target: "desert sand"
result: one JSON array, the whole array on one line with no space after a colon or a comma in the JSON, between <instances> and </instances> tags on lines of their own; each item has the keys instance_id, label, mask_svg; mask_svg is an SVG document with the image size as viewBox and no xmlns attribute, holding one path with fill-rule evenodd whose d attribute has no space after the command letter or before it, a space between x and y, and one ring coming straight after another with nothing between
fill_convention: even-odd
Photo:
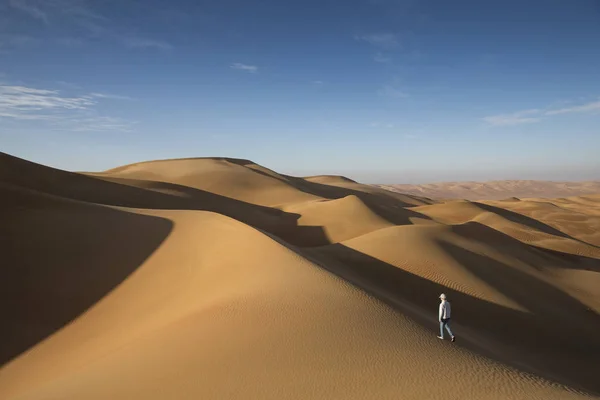
<instances>
[{"instance_id":1,"label":"desert sand","mask_svg":"<svg viewBox=\"0 0 600 400\"><path fill-rule=\"evenodd\" d=\"M600 193L600 181L553 181L531 180L502 180L500 181L472 182L447 182L423 184L380 184L375 186L396 192L440 199L490 200L500 200L512 197L523 198L539 197L546 198L573 197Z\"/></svg>"},{"instance_id":2,"label":"desert sand","mask_svg":"<svg viewBox=\"0 0 600 400\"><path fill-rule=\"evenodd\" d=\"M600 398L600 194L554 199L510 199L503 201L446 201L392 192L337 176L288 177L246 160L219 158L167 160L138 163L99 173L77 173L58 170L0 153L1 272L0 399L561 399ZM456 342L438 340L437 308L442 291L452 303Z\"/></svg>"}]
</instances>

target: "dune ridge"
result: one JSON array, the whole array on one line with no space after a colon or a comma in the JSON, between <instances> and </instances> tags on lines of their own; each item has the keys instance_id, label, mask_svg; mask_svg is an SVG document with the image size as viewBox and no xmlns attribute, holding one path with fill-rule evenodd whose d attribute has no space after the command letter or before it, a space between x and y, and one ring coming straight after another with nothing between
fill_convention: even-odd
<instances>
[{"instance_id":1,"label":"dune ridge","mask_svg":"<svg viewBox=\"0 0 600 400\"><path fill-rule=\"evenodd\" d=\"M500 201L441 201L361 184L344 177L323 176L300 178L280 174L247 160L220 158L165 160L138 163L98 173L77 173L58 170L0 153L0 209L4 229L0 246L3 261L0 294L4 329L0 331L0 399L290 398L398 399L461 398L553 399L600 398L596 364L600 353L600 268L599 225L600 195L567 198ZM437 340L437 295L447 293L453 305L456 343Z\"/></svg>"}]
</instances>

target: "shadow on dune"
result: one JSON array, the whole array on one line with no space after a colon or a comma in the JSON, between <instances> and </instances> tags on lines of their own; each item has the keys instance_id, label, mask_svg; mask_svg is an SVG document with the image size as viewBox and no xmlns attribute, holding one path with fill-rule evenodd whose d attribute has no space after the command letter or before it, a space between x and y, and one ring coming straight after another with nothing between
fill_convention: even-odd
<instances>
[{"instance_id":1,"label":"shadow on dune","mask_svg":"<svg viewBox=\"0 0 600 400\"><path fill-rule=\"evenodd\" d=\"M278 209L253 204L203 190L177 184L157 181L86 175L64 171L44 166L4 154L0 154L0 181L54 195L87 202L126 207L152 209L176 209L199 210L216 212L230 217L254 227L273 234L294 245L306 247L327 245L331 243L321 226L302 226L297 223L302 215L282 211ZM278 178L259 170L251 169L253 172L284 181L301 191L329 199L337 199L352 195L357 197L378 216L396 225L412 225L411 218L429 219L430 218L404 207L411 206L399 199L381 194L375 194L312 182L293 177ZM249 165L248 160L225 159L240 165Z\"/></svg>"},{"instance_id":2,"label":"shadow on dune","mask_svg":"<svg viewBox=\"0 0 600 400\"><path fill-rule=\"evenodd\" d=\"M398 225L407 225L412 224L409 218L416 217L423 219L432 219L429 217L413 211L405 207L410 207L415 206L400 199L402 194L391 192L387 195L375 193L370 193L343 187L312 182L304 178L278 174L273 171L273 175L268 174L260 170L248 168L254 172L272 179L276 179L286 184L291 185L298 190L302 192L332 200L342 198L353 195L357 197L368 207L375 213L389 222ZM226 159L228 161L244 167L253 164L250 160ZM414 197L426 203L429 202L434 203L431 199L415 196ZM339 177L339 179L351 183L357 182L345 177Z\"/></svg>"},{"instance_id":3,"label":"shadow on dune","mask_svg":"<svg viewBox=\"0 0 600 400\"><path fill-rule=\"evenodd\" d=\"M309 181L303 178L283 175L284 179L277 178L258 170L252 170L256 173L261 174L281 181L292 186L302 192L332 200L339 199L349 196L355 196L361 200L367 207L380 217L395 225L408 225L412 224L410 218L432 219L422 214L412 211L409 207L415 206L400 199L380 194L369 193L357 190L336 186L323 184ZM355 182L347 178L343 178L350 182ZM391 196L397 195L390 191Z\"/></svg>"},{"instance_id":4,"label":"shadow on dune","mask_svg":"<svg viewBox=\"0 0 600 400\"><path fill-rule=\"evenodd\" d=\"M499 334L498 339L505 338L511 342L517 341L529 347L547 346L548 350L558 347L570 353L585 352L591 349L587 346L589 342L579 342L573 338L592 339L599 346L600 342L597 333L600 328L600 321L597 314L571 296L549 284L517 269L485 256L444 241L438 241L441 248L458 262L461 266L508 298L514 301L529 311L524 325L511 325L516 329L512 330L501 329L507 320L499 321L490 329L490 334ZM477 325L473 325L479 329L484 327ZM600 352L600 347L595 348Z\"/></svg>"},{"instance_id":5,"label":"shadow on dune","mask_svg":"<svg viewBox=\"0 0 600 400\"><path fill-rule=\"evenodd\" d=\"M288 177L296 188L308 193L329 199L337 199L352 195L358 198L370 209L377 215L391 223L397 225L412 225L410 218L432 219L431 218L410 209L413 205L398 199L381 194L369 193L341 187L322 184L305 180L301 178Z\"/></svg>"},{"instance_id":6,"label":"shadow on dune","mask_svg":"<svg viewBox=\"0 0 600 400\"><path fill-rule=\"evenodd\" d=\"M558 259L562 261L562 265L568 268L578 269L583 270L596 272L600 273L600 259L597 259L558 251L534 246L534 247L544 255L551 258Z\"/></svg>"},{"instance_id":7,"label":"shadow on dune","mask_svg":"<svg viewBox=\"0 0 600 400\"><path fill-rule=\"evenodd\" d=\"M442 243L443 248L467 269L508 297L529 309L528 313L504 307L460 292L416 275L340 244L335 244L320 248L300 250L321 266L413 318L435 335L437 331L437 299L440 293L447 293L453 304L455 332L459 338L458 345L522 370L536 374L552 381L591 393L600 393L600 386L597 379L597 360L600 353L600 342L597 334L600 330L598 315L571 297L548 284L482 255L476 254L448 243Z\"/></svg>"},{"instance_id":8,"label":"shadow on dune","mask_svg":"<svg viewBox=\"0 0 600 400\"><path fill-rule=\"evenodd\" d=\"M306 247L326 245L330 242L323 228L319 226L302 226L297 224L301 214L287 212L277 209L249 203L203 190L182 185L164 182L145 180L135 180L110 177L112 178L96 178L100 182L119 185L119 190L127 190L132 189L142 191L142 199L156 200L157 204L150 206L143 202L132 205L123 205L131 207L162 209L183 209L215 212L235 219L256 228L273 234L294 245Z\"/></svg>"},{"instance_id":9,"label":"shadow on dune","mask_svg":"<svg viewBox=\"0 0 600 400\"><path fill-rule=\"evenodd\" d=\"M22 190L1 190L0 215L4 235L0 239L0 253L3 261L0 270L0 314L3 318L0 333L0 366L32 347L69 323L83 313L121 283L141 265L162 243L172 230L172 223L166 219L139 215L103 207L72 202Z\"/></svg>"},{"instance_id":10,"label":"shadow on dune","mask_svg":"<svg viewBox=\"0 0 600 400\"><path fill-rule=\"evenodd\" d=\"M85 184L51 191L65 195L65 198L11 185L0 184L0 217L3 222L3 234L0 238L0 253L3 257L0 272L0 312L3 328L0 332L0 366L37 344L78 317L122 282L148 258L169 234L173 224L167 219L142 215L82 202L83 198L91 202L143 208L209 210L230 216L262 230L266 227L274 235L300 246L315 246L329 243L323 228L316 226L297 226L298 215L257 206L183 186L175 188L187 195L187 199L83 176ZM145 182L155 188L174 190L174 185L158 182ZM72 201L67 196L79 201Z\"/></svg>"},{"instance_id":11,"label":"shadow on dune","mask_svg":"<svg viewBox=\"0 0 600 400\"><path fill-rule=\"evenodd\" d=\"M493 206L478 202L472 202L476 205L486 211L494 213L512 222L524 225L537 230L541 232L556 236L573 240L593 247L598 247L594 245L573 237L540 221L522 214L498 207Z\"/></svg>"},{"instance_id":12,"label":"shadow on dune","mask_svg":"<svg viewBox=\"0 0 600 400\"><path fill-rule=\"evenodd\" d=\"M453 232L467 239L477 241L484 244L488 244L492 243L496 250L504 251L509 255L517 257L531 266L537 269L548 264L568 269L576 269L600 272L600 259L593 258L544 248L530 244L524 243L506 234L491 227L475 221L470 221L463 224L453 225L450 226Z\"/></svg>"},{"instance_id":13,"label":"shadow on dune","mask_svg":"<svg viewBox=\"0 0 600 400\"><path fill-rule=\"evenodd\" d=\"M0 153L0 182L74 200L107 205L133 208L173 210L190 210L209 211L219 213L280 237L289 243L300 246L322 246L330 243L322 227L314 226L298 226L299 214L286 212L273 208L252 204L210 192L181 185L164 182L107 177L98 177L69 172L48 167Z\"/></svg>"}]
</instances>

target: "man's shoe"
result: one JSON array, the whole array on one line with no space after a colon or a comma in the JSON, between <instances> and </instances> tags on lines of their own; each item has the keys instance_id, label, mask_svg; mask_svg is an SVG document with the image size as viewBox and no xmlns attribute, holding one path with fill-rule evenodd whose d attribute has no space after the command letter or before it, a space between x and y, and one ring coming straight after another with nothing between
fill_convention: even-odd
<instances>
[{"instance_id":1,"label":"man's shoe","mask_svg":"<svg viewBox=\"0 0 600 400\"><path fill-rule=\"evenodd\" d=\"M437 336L437 338L442 340L445 339L441 336Z\"/></svg>"},{"instance_id":2,"label":"man's shoe","mask_svg":"<svg viewBox=\"0 0 600 400\"><path fill-rule=\"evenodd\" d=\"M455 342L455 336L452 336L451 341L451 342Z\"/></svg>"}]
</instances>

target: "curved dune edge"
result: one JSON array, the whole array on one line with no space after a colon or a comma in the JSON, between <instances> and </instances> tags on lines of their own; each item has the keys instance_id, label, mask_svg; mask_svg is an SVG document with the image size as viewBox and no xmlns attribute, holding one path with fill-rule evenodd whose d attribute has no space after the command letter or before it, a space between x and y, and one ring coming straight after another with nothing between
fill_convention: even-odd
<instances>
[{"instance_id":1,"label":"curved dune edge","mask_svg":"<svg viewBox=\"0 0 600 400\"><path fill-rule=\"evenodd\" d=\"M452 395L464 398L588 398L599 391L594 373L597 362L600 299L596 290L600 269L594 248L573 232L552 231L527 219L516 223L503 216L482 217L480 211L441 210L452 203L420 206L378 191L371 192L310 182L294 202L288 202L299 178L280 176L290 187L278 192L269 181L264 192L237 199L203 189L202 196L182 184L138 177L93 177L49 169L1 155L0 186L4 228L12 240L0 248L7 259L2 304L23 304L7 316L13 331L1 333L3 340L31 330L37 323L38 334L23 352L0 368L0 399L99 398L145 399L160 398L429 398ZM455 308L457 344L436 339L436 297L442 290L449 295ZM531 244L504 229L513 224L535 236ZM253 203L251 199L267 198L277 209ZM251 182L255 191L262 191L262 174L259 183ZM282 223L286 215L297 215L291 224ZM360 185L333 179L335 185ZM64 304L77 305L65 313ZM578 255L585 244L588 254ZM318 240L308 240L321 230ZM280 203L275 193L287 199Z\"/></svg>"}]
</instances>

